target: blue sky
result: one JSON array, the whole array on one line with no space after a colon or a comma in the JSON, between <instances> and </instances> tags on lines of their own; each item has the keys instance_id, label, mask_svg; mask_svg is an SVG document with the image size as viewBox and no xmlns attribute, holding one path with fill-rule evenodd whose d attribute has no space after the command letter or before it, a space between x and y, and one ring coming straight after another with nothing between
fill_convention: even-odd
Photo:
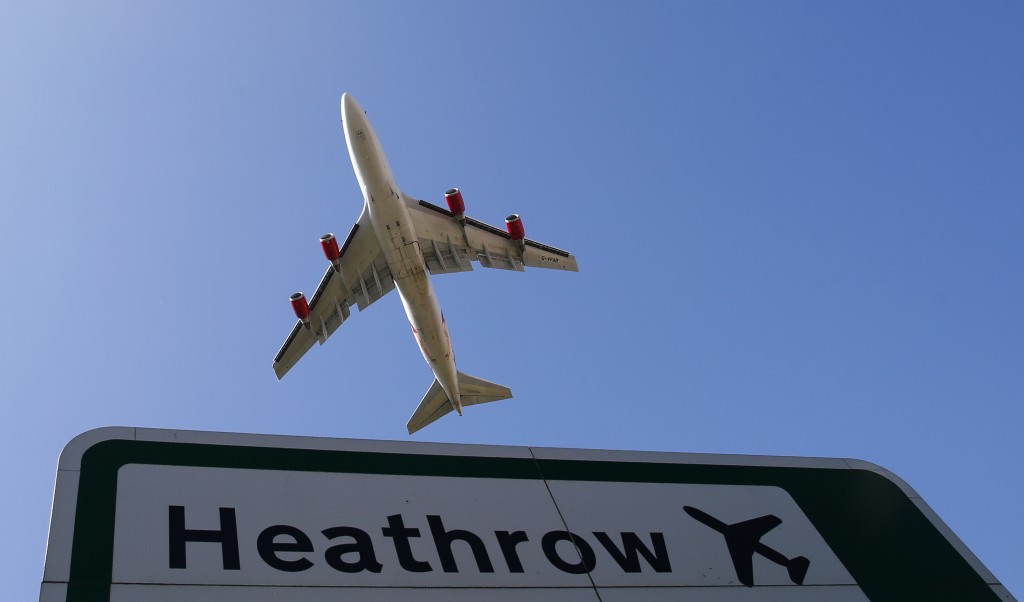
<instances>
[{"instance_id":1,"label":"blue sky","mask_svg":"<svg viewBox=\"0 0 1024 602\"><path fill-rule=\"evenodd\" d=\"M65 443L83 430L110 425L406 440L405 422L431 381L394 294L357 316L278 384L270 362L294 322L286 297L295 290L313 291L326 266L316 240L323 232L347 233L362 203L339 125L339 96L350 91L368 111L404 192L440 204L446 187L461 187L471 216L497 225L510 212L521 212L529 237L573 251L581 273L484 271L434 278L462 371L511 386L516 397L437 422L414 440L692 452L851 457L879 463L907 480L1016 597L1024 596L1020 559L1024 396L1024 36L1024 9L1018 3L660 2L396 2L176 2L9 2L0 4L0 234L3 425L6 544L0 552L12 600L38 596L57 456Z\"/></svg>"}]
</instances>

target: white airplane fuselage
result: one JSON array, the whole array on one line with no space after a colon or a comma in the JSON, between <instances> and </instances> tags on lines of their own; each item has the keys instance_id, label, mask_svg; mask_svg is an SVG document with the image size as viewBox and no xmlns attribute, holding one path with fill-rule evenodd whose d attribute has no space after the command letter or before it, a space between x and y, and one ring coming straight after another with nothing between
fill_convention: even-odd
<instances>
[{"instance_id":1,"label":"white airplane fuselage","mask_svg":"<svg viewBox=\"0 0 1024 602\"><path fill-rule=\"evenodd\" d=\"M443 315L433 288L413 223L400 190L396 183L377 136L363 110L351 95L345 93L341 100L342 121L347 145L355 174L364 196L366 207L377 238L383 251L407 316L425 360L457 412L462 413L461 397L454 355Z\"/></svg>"}]
</instances>

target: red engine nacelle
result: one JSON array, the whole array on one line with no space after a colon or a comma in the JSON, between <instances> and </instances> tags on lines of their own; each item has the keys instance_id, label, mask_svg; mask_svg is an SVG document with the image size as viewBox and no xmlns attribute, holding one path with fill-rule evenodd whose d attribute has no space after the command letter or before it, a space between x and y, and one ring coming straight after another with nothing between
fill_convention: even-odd
<instances>
[{"instance_id":1,"label":"red engine nacelle","mask_svg":"<svg viewBox=\"0 0 1024 602\"><path fill-rule=\"evenodd\" d=\"M290 296L290 301L294 312L297 318L307 325L309 324L310 310L307 300L302 292L296 292Z\"/></svg>"},{"instance_id":2,"label":"red engine nacelle","mask_svg":"<svg viewBox=\"0 0 1024 602\"><path fill-rule=\"evenodd\" d=\"M522 220L518 214L513 214L506 217L505 221L508 233L513 241L519 242L523 240L525 236L525 232Z\"/></svg>"},{"instance_id":3,"label":"red engine nacelle","mask_svg":"<svg viewBox=\"0 0 1024 602\"><path fill-rule=\"evenodd\" d=\"M340 259L341 253L337 241L333 233L328 233L320 237L320 241L321 247L325 256L331 263L333 265L336 272L341 272L341 264Z\"/></svg>"},{"instance_id":4,"label":"red engine nacelle","mask_svg":"<svg viewBox=\"0 0 1024 602\"><path fill-rule=\"evenodd\" d=\"M333 263L340 258L340 250L336 239L333 233L328 233L320 237L320 241L321 247L326 258Z\"/></svg>"},{"instance_id":5,"label":"red engine nacelle","mask_svg":"<svg viewBox=\"0 0 1024 602\"><path fill-rule=\"evenodd\" d=\"M455 217L460 218L464 215L465 207L462 195L458 188L451 188L445 192L445 198L450 211L452 212Z\"/></svg>"}]
</instances>

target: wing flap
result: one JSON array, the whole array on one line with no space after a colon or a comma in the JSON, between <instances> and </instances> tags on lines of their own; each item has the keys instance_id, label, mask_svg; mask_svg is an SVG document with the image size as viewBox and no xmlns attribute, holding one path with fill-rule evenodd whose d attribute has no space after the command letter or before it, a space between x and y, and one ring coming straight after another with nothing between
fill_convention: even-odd
<instances>
[{"instance_id":1,"label":"wing flap","mask_svg":"<svg viewBox=\"0 0 1024 602\"><path fill-rule=\"evenodd\" d=\"M357 282L350 285L348 292L352 297L361 311L395 288L394 281L383 252L381 252L360 272L358 272L356 278Z\"/></svg>"},{"instance_id":2,"label":"wing flap","mask_svg":"<svg viewBox=\"0 0 1024 602\"><path fill-rule=\"evenodd\" d=\"M440 274L469 271L473 270L471 260L465 247L460 248L454 244L449 236L443 241L438 241L433 239L419 238L419 245L428 270L432 274Z\"/></svg>"}]
</instances>

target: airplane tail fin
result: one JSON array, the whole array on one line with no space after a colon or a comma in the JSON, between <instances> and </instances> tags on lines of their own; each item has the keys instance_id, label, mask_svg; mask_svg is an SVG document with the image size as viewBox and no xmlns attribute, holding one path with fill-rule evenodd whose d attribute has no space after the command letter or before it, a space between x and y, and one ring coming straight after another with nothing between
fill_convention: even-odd
<instances>
[{"instance_id":1,"label":"airplane tail fin","mask_svg":"<svg viewBox=\"0 0 1024 602\"><path fill-rule=\"evenodd\" d=\"M406 425L410 435L452 411L453 405L439 382L435 379ZM462 407L511 398L511 390L507 387L478 378L458 371L458 379Z\"/></svg>"},{"instance_id":2,"label":"airplane tail fin","mask_svg":"<svg viewBox=\"0 0 1024 602\"><path fill-rule=\"evenodd\" d=\"M798 556L789 561L786 567L788 571L791 580L798 585L802 585L809 567L810 562L806 557Z\"/></svg>"}]
</instances>

